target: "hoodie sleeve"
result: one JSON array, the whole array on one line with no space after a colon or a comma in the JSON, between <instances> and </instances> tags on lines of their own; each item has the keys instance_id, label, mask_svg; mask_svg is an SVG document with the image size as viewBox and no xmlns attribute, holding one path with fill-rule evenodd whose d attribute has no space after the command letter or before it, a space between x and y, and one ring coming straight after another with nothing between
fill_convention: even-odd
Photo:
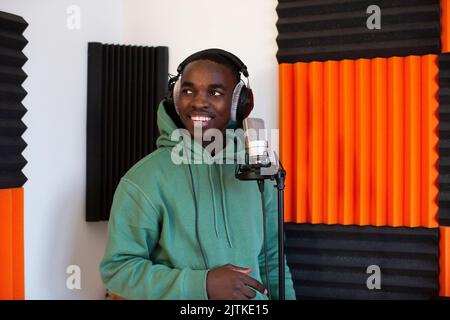
<instances>
[{"instance_id":1,"label":"hoodie sleeve","mask_svg":"<svg viewBox=\"0 0 450 320\"><path fill-rule=\"evenodd\" d=\"M268 266L269 274L270 289L273 301L279 298L278 278L279 280L278 269L278 206L277 189L273 187L273 182L268 180L265 184L265 189L264 193L265 197L266 219L267 245ZM285 300L295 300L296 298L290 271L285 258ZM261 252L258 257L261 278L265 286L267 287L266 281L264 248L263 246Z\"/></svg>"},{"instance_id":2,"label":"hoodie sleeve","mask_svg":"<svg viewBox=\"0 0 450 320\"><path fill-rule=\"evenodd\" d=\"M129 180L123 178L117 187L114 197L108 228L108 236L105 254L100 266L100 273L103 281L108 289L113 293L127 299L192 299L196 300L207 299L206 286L207 270L178 269L155 263L149 259L159 239L161 221L157 211L139 187Z\"/></svg>"}]
</instances>

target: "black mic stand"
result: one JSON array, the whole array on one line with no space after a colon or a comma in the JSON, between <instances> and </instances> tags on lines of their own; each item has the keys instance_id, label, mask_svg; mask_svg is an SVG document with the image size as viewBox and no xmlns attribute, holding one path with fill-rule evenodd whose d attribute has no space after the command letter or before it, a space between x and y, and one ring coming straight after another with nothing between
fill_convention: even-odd
<instances>
[{"instance_id":1,"label":"black mic stand","mask_svg":"<svg viewBox=\"0 0 450 320\"><path fill-rule=\"evenodd\" d=\"M285 282L284 243L284 193L286 172L283 167L281 161L278 160L279 164L278 170L273 174L260 172L268 167L267 166L257 165L239 165L235 175L240 180L245 180L249 181L256 180L261 189L261 185L263 185L264 180L270 179L276 181L276 185L278 198L278 253L279 287L279 300L285 300Z\"/></svg>"}]
</instances>

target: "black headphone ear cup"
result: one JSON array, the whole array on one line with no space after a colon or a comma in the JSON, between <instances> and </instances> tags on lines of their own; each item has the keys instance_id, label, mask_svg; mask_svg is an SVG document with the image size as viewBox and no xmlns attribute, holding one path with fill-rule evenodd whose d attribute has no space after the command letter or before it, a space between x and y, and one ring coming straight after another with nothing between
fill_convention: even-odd
<instances>
[{"instance_id":1,"label":"black headphone ear cup","mask_svg":"<svg viewBox=\"0 0 450 320\"><path fill-rule=\"evenodd\" d=\"M237 116L240 97L241 92L243 87L244 87L244 83L240 80L235 86L232 93L232 97L230 113L230 120L233 121L238 121L238 116Z\"/></svg>"},{"instance_id":2,"label":"black headphone ear cup","mask_svg":"<svg viewBox=\"0 0 450 320\"><path fill-rule=\"evenodd\" d=\"M179 109L177 105L177 100L179 99L180 87L181 82L180 78L182 77L179 77L175 83L173 87L173 91L172 93L173 99L172 97L173 103L173 104L178 115L179 115Z\"/></svg>"},{"instance_id":3,"label":"black headphone ear cup","mask_svg":"<svg viewBox=\"0 0 450 320\"><path fill-rule=\"evenodd\" d=\"M177 80L176 77L173 77L169 79L168 84L168 89L166 97L166 100L170 103L174 102L173 101L173 91L176 80Z\"/></svg>"},{"instance_id":4,"label":"black headphone ear cup","mask_svg":"<svg viewBox=\"0 0 450 320\"><path fill-rule=\"evenodd\" d=\"M168 93L166 99L168 103L173 104L178 115L180 113L176 104L176 99L178 98L180 87L180 76L177 76L172 78L169 81L168 89Z\"/></svg>"},{"instance_id":5,"label":"black headphone ear cup","mask_svg":"<svg viewBox=\"0 0 450 320\"><path fill-rule=\"evenodd\" d=\"M253 94L252 90L248 88L244 85L241 90L238 101L236 113L236 119L237 121L241 121L248 117L252 110L254 105Z\"/></svg>"}]
</instances>

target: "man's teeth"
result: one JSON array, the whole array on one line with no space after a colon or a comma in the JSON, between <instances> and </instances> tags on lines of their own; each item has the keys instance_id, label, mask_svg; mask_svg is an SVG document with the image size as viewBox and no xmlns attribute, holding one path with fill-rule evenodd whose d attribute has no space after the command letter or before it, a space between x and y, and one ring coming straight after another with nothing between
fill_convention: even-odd
<instances>
[{"instance_id":1,"label":"man's teeth","mask_svg":"<svg viewBox=\"0 0 450 320\"><path fill-rule=\"evenodd\" d=\"M199 116L193 116L190 118L194 121L207 121L211 120L211 117Z\"/></svg>"}]
</instances>

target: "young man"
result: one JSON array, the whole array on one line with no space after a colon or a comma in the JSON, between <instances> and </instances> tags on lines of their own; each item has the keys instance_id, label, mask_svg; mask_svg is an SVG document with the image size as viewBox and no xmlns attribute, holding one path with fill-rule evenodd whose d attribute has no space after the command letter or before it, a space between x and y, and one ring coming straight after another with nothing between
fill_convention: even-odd
<instances>
[{"instance_id":1,"label":"young man","mask_svg":"<svg viewBox=\"0 0 450 320\"><path fill-rule=\"evenodd\" d=\"M225 130L235 123L230 119L234 89L240 82L240 60L227 52L216 49L200 51L189 57L180 65L178 81L171 93L172 99L163 101L158 108L158 126L161 134L157 141L158 149L133 166L122 179L116 190L110 216L107 247L100 269L103 280L108 290L119 296L130 299L267 299L270 293L272 299L278 299L277 196L272 181L265 182L265 201L267 229L267 254L269 277L269 285L266 281L265 253L263 249L263 221L260 194L256 182L241 181L235 178L235 163L221 164L231 140L224 138L224 148L210 153L204 149L209 142L200 145L196 140L183 145L191 155L199 152L207 161L200 164L174 162L173 151L178 142L171 139L174 132L182 127L194 138L195 130L201 128L203 133L209 129L217 129L226 137ZM289 269L286 264L286 299L296 299Z\"/></svg>"}]
</instances>

